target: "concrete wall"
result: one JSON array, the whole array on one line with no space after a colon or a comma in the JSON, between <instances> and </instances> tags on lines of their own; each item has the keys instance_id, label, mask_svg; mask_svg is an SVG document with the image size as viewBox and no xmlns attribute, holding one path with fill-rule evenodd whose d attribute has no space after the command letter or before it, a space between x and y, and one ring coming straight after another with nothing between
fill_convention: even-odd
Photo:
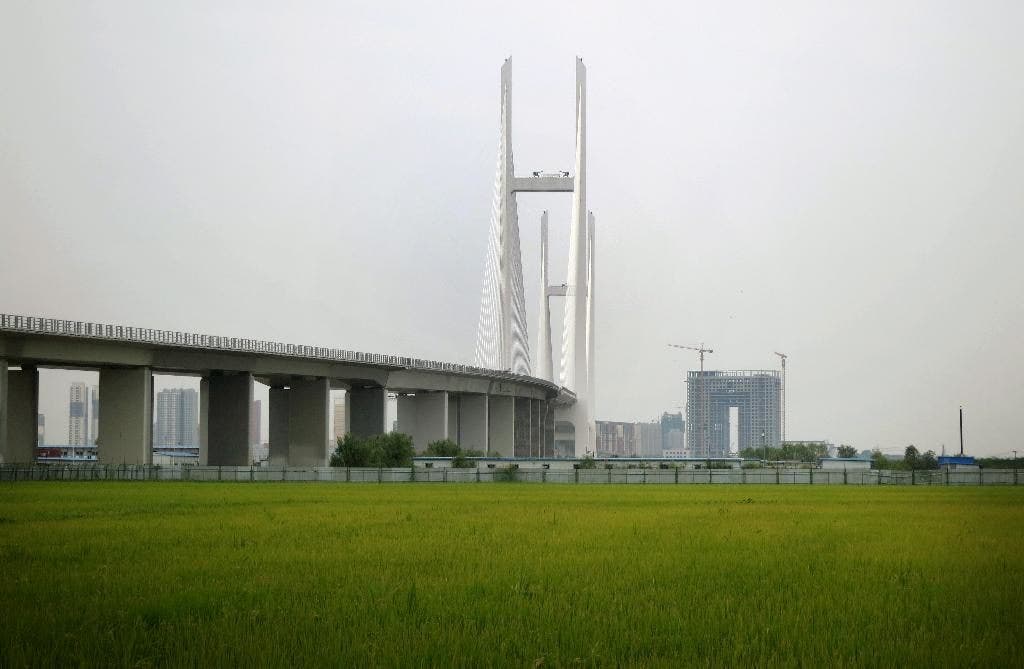
<instances>
[{"instance_id":1,"label":"concrete wall","mask_svg":"<svg viewBox=\"0 0 1024 669\"><path fill-rule=\"evenodd\" d=\"M7 444L7 421L8 381L8 364L6 360L0 358L0 462L6 462Z\"/></svg>"},{"instance_id":2,"label":"concrete wall","mask_svg":"<svg viewBox=\"0 0 1024 669\"><path fill-rule=\"evenodd\" d=\"M250 374L216 375L208 377L209 386L208 465L250 465L249 446L250 413L252 409L253 379Z\"/></svg>"},{"instance_id":3,"label":"concrete wall","mask_svg":"<svg viewBox=\"0 0 1024 669\"><path fill-rule=\"evenodd\" d=\"M151 370L147 367L122 369L102 368L99 375L99 384L102 400L99 422L98 451L98 462L106 464L150 464L152 460L152 423L153 389Z\"/></svg>"}]
</instances>

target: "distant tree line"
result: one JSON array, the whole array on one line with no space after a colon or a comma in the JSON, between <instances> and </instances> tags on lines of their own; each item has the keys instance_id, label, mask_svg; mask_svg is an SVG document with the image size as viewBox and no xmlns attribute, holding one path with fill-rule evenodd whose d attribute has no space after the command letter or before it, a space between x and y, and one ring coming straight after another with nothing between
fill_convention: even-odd
<instances>
[{"instance_id":1,"label":"distant tree line","mask_svg":"<svg viewBox=\"0 0 1024 669\"><path fill-rule=\"evenodd\" d=\"M890 470L935 470L939 468L936 453L932 449L922 453L913 445L907 445L903 460L890 459L877 448L872 453L872 468Z\"/></svg>"},{"instance_id":2,"label":"distant tree line","mask_svg":"<svg viewBox=\"0 0 1024 669\"><path fill-rule=\"evenodd\" d=\"M811 442L786 442L780 447L772 447L748 448L741 450L740 455L745 458L759 459L763 458L769 461L795 461L812 463L823 457L827 456L827 446L821 443Z\"/></svg>"},{"instance_id":3,"label":"distant tree line","mask_svg":"<svg viewBox=\"0 0 1024 669\"><path fill-rule=\"evenodd\" d=\"M412 466L415 453L414 445L410 436L402 433L394 432L363 438L350 434L337 439L337 446L330 458L330 467L383 467L392 468ZM484 456L482 451L463 449L453 441L446 439L429 443L423 455L438 457L452 457L452 467L465 468L474 466L469 458Z\"/></svg>"}]
</instances>

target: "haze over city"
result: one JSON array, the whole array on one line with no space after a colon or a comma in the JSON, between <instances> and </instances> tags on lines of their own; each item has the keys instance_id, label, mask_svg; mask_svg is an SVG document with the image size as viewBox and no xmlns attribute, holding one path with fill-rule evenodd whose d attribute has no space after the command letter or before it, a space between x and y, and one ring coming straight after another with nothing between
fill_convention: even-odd
<instances>
[{"instance_id":1,"label":"haze over city","mask_svg":"<svg viewBox=\"0 0 1024 669\"><path fill-rule=\"evenodd\" d=\"M7 84L0 110L0 311L222 334L471 363L480 301L498 130L497 67L510 54L514 61L515 155L518 171L570 169L573 156L572 57L582 55L589 70L589 203L597 219L597 419L646 420L685 403L684 372L697 366L696 356L665 344L710 345L709 369L774 369L777 351L787 352L787 437L850 443L859 449L958 446L957 408L965 406L969 452L1002 455L1020 444L1024 362L1020 211L1024 210L1024 89L1019 31L1024 10L1018 3L864 3L855 7L735 4L589 5L585 16L568 6L521 2L500 20L478 5L241 5L36 2L0 8L0 73ZM534 195L518 200L530 335L535 340L540 211L551 211L552 283L564 280L569 204L564 196ZM62 371L44 382L39 407L56 431L66 422L67 382L86 376Z\"/></svg>"}]
</instances>

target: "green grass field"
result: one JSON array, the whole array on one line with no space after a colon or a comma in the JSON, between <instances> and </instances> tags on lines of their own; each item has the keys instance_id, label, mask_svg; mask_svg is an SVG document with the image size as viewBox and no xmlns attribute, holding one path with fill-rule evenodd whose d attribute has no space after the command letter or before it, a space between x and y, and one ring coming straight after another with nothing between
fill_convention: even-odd
<instances>
[{"instance_id":1,"label":"green grass field","mask_svg":"<svg viewBox=\"0 0 1024 669\"><path fill-rule=\"evenodd\" d=\"M173 483L22 483L0 486L0 665L385 666L651 666L714 665L1024 666L1024 488L674 486L207 484Z\"/></svg>"}]
</instances>

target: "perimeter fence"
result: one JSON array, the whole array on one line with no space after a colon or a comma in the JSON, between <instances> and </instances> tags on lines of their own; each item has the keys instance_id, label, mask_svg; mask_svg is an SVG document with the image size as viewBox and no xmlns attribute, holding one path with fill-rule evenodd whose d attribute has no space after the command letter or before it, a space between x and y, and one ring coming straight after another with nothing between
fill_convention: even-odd
<instances>
[{"instance_id":1,"label":"perimeter fence","mask_svg":"<svg viewBox=\"0 0 1024 669\"><path fill-rule=\"evenodd\" d=\"M37 481L149 481L383 483L479 483L504 482L582 484L733 484L792 485L1020 485L1024 480L1018 470L926 471L780 469L686 469L616 468L608 469L466 468L422 468L260 467L171 465L33 464L0 464L0 482Z\"/></svg>"}]
</instances>

